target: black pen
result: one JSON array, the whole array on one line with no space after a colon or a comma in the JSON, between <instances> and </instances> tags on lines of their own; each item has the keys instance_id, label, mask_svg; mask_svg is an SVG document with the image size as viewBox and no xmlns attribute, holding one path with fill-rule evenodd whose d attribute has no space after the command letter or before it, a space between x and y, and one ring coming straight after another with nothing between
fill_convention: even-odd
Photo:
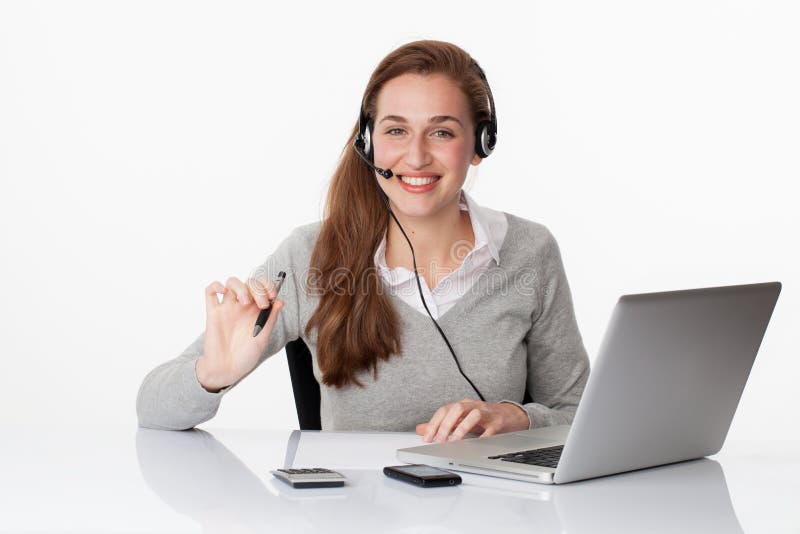
<instances>
[{"instance_id":1,"label":"black pen","mask_svg":"<svg viewBox=\"0 0 800 534\"><path fill-rule=\"evenodd\" d=\"M285 279L286 273L282 270L278 275L278 279L275 291L275 299L272 300L267 308L261 310L257 318L253 333L253 337L257 336L264 326L268 319L272 308L272 303L277 300L278 294Z\"/></svg>"}]
</instances>

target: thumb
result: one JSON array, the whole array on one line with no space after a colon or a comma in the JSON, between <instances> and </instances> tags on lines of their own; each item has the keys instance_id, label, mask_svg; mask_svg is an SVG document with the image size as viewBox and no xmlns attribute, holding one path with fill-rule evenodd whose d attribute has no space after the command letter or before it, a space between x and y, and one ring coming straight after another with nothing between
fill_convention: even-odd
<instances>
[{"instance_id":1,"label":"thumb","mask_svg":"<svg viewBox=\"0 0 800 534\"><path fill-rule=\"evenodd\" d=\"M276 301L272 303L270 314L264 326L256 337L256 341L265 346L277 321L278 316L284 305L284 301Z\"/></svg>"},{"instance_id":2,"label":"thumb","mask_svg":"<svg viewBox=\"0 0 800 534\"><path fill-rule=\"evenodd\" d=\"M428 423L422 423L417 425L416 426L416 433L421 436L425 434L427 427Z\"/></svg>"}]
</instances>

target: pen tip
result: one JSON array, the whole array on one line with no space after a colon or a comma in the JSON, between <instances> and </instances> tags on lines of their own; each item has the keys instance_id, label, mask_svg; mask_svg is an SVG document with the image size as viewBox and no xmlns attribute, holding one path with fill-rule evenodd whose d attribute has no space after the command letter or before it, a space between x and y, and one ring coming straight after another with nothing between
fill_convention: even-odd
<instances>
[{"instance_id":1,"label":"pen tip","mask_svg":"<svg viewBox=\"0 0 800 534\"><path fill-rule=\"evenodd\" d=\"M261 331L262 327L258 325L254 326L253 337L256 337L260 331Z\"/></svg>"}]
</instances>

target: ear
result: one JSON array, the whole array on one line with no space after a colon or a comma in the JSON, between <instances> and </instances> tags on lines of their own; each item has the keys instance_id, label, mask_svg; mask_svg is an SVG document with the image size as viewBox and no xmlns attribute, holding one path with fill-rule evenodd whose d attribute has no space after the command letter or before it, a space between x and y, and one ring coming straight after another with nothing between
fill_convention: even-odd
<instances>
[{"instance_id":1,"label":"ear","mask_svg":"<svg viewBox=\"0 0 800 534\"><path fill-rule=\"evenodd\" d=\"M478 165L482 162L483 158L482 158L476 153L475 153L471 161L471 165L477 166Z\"/></svg>"}]
</instances>

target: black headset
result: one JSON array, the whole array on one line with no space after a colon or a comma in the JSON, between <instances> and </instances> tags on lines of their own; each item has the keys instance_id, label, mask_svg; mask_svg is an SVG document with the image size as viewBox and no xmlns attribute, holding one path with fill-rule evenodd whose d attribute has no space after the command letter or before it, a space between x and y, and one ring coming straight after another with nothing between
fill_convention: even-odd
<instances>
[{"instance_id":1,"label":"black headset","mask_svg":"<svg viewBox=\"0 0 800 534\"><path fill-rule=\"evenodd\" d=\"M473 58L472 63L476 68L479 75L484 82L487 90L490 106L490 119L481 121L476 125L475 152L481 158L487 158L494 150L497 138L497 123L493 96L484 72ZM363 99L359 115L358 131L353 143L355 151L369 167L386 179L393 177L392 169L383 169L374 165L374 153L372 139L374 121L365 114ZM467 381L475 391L481 400L485 402L485 398L475 385L464 373L449 341L429 310L423 294L416 264L414 250L410 240L391 209L387 198L380 186L376 184L381 198L411 249L414 271L421 300L425 309L447 346L454 359L459 372Z\"/></svg>"}]
</instances>

